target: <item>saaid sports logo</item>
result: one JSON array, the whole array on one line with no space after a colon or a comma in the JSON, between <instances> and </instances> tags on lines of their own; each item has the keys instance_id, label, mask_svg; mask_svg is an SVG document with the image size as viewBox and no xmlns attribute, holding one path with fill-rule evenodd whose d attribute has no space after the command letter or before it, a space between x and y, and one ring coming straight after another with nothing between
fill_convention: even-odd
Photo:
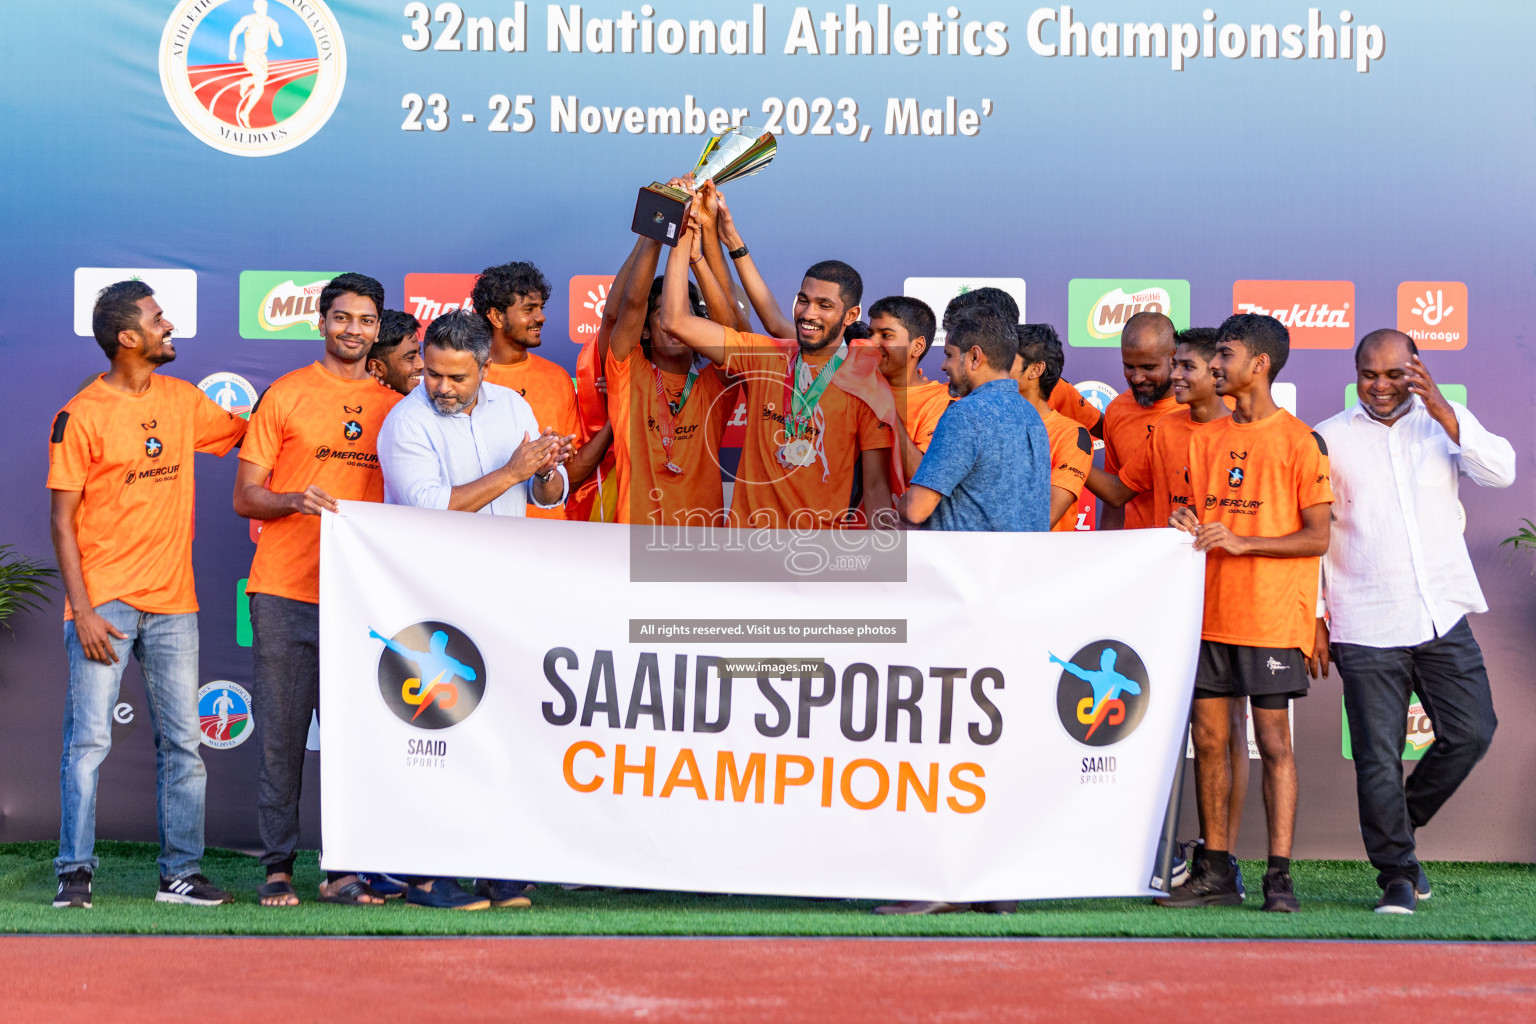
<instances>
[{"instance_id":1,"label":"saaid sports logo","mask_svg":"<svg viewBox=\"0 0 1536 1024\"><path fill-rule=\"evenodd\" d=\"M1087 645L1065 660L1052 653L1049 660L1062 668L1057 691L1058 715L1066 731L1078 742L1091 746L1107 746L1126 738L1137 728L1145 714L1150 688L1145 665L1135 651L1124 643L1113 640L1099 640Z\"/></svg>"},{"instance_id":2,"label":"saaid sports logo","mask_svg":"<svg viewBox=\"0 0 1536 1024\"><path fill-rule=\"evenodd\" d=\"M180 0L168 20L161 40L159 64L162 89L174 113L192 135L222 152L240 156L265 156L285 152L308 140L328 121L341 97L346 75L346 51L337 19L323 0Z\"/></svg>"},{"instance_id":3,"label":"saaid sports logo","mask_svg":"<svg viewBox=\"0 0 1536 1024\"><path fill-rule=\"evenodd\" d=\"M206 746L216 749L228 749L242 744L251 734L253 725L251 696L248 691L238 684L225 680L216 680L201 687L198 692L198 711L201 741Z\"/></svg>"},{"instance_id":4,"label":"saaid sports logo","mask_svg":"<svg viewBox=\"0 0 1536 1024\"><path fill-rule=\"evenodd\" d=\"M363 429L360 423L355 420L347 420L344 424L344 432L345 438L349 441L357 441L362 435Z\"/></svg>"},{"instance_id":5,"label":"saaid sports logo","mask_svg":"<svg viewBox=\"0 0 1536 1024\"><path fill-rule=\"evenodd\" d=\"M436 620L414 623L387 637L371 629L368 636L383 644L377 669L381 698L398 719L417 728L432 730L447 728L463 721L477 708L485 692L487 680L484 659L474 642L458 628Z\"/></svg>"},{"instance_id":6,"label":"saaid sports logo","mask_svg":"<svg viewBox=\"0 0 1536 1024\"><path fill-rule=\"evenodd\" d=\"M146 454L152 459L157 458L162 454L163 448L162 442L154 436L150 436L145 439L145 446Z\"/></svg>"}]
</instances>

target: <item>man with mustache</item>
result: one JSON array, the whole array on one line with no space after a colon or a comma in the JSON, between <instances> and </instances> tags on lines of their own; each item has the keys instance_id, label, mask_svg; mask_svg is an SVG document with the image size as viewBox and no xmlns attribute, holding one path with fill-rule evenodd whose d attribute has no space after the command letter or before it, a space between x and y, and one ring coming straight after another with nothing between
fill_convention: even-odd
<instances>
[{"instance_id":1,"label":"man with mustache","mask_svg":"<svg viewBox=\"0 0 1536 1024\"><path fill-rule=\"evenodd\" d=\"M347 272L327 283L318 300L319 328L324 347L321 360L281 377L265 391L252 413L237 475L232 504L237 515L263 521L247 585L253 628L253 696L260 718L261 759L258 774L258 823L267 878L257 889L263 906L293 906L300 902L291 882L299 833L299 802L309 724L319 705L319 514L338 510L337 500L379 501L384 496L375 443L386 414L401 399L393 390L380 387L367 371L367 357L376 341L384 299L383 285L369 276ZM381 905L383 898L352 872L330 872L320 891L320 901L352 905Z\"/></svg>"},{"instance_id":2,"label":"man with mustache","mask_svg":"<svg viewBox=\"0 0 1536 1024\"><path fill-rule=\"evenodd\" d=\"M1149 443L1153 423L1176 406L1171 390L1172 360L1176 342L1176 333L1172 321L1162 313L1144 311L1129 318L1122 331L1121 349L1123 370L1128 389L1113 400L1104 412L1105 471L1114 475L1142 453ZM1166 525L1155 517L1153 495L1144 492L1136 496L1121 509L1106 508L1101 515L1100 529L1139 529Z\"/></svg>"},{"instance_id":3,"label":"man with mustache","mask_svg":"<svg viewBox=\"0 0 1536 1024\"><path fill-rule=\"evenodd\" d=\"M660 308L660 329L744 381L748 427L731 503L734 525L749 528L835 528L847 522L856 465L862 467L863 504L875 528L894 528L896 520L891 491L903 481L898 455L893 463L895 405L889 386L878 373L879 351L872 346L848 347L843 330L859 318L863 283L856 269L838 260L821 261L806 271L794 301L793 340L745 334L694 314L688 299L689 262L697 223L690 221L668 260ZM770 328L783 325L782 313L771 319L756 295L753 301Z\"/></svg>"},{"instance_id":4,"label":"man with mustache","mask_svg":"<svg viewBox=\"0 0 1536 1024\"><path fill-rule=\"evenodd\" d=\"M571 457L571 437L543 428L526 400L515 391L486 380L493 338L485 319L471 310L454 310L435 319L427 329L422 347L423 383L392 409L378 436L386 503L444 510L523 517L529 504L544 509L560 507L569 495L563 462ZM461 889L455 879L410 877L407 903L440 909L467 910L531 905L520 883L501 879L479 879L473 896Z\"/></svg>"},{"instance_id":5,"label":"man with mustache","mask_svg":"<svg viewBox=\"0 0 1536 1024\"><path fill-rule=\"evenodd\" d=\"M49 443L51 532L66 596L64 633L69 665L61 771L61 826L54 907L91 908L98 771L111 746L112 713L129 653L138 656L152 708L157 752L160 901L200 905L228 903L233 897L202 875L206 772L200 755L197 599L192 570L195 451L226 455L245 434L246 421L220 407L191 384L156 372L176 357L171 325L146 283L132 279L103 289L92 312L93 333L110 362L109 371L92 379L56 414Z\"/></svg>"},{"instance_id":6,"label":"man with mustache","mask_svg":"<svg viewBox=\"0 0 1536 1024\"><path fill-rule=\"evenodd\" d=\"M1358 403L1317 427L1328 445L1337 495L1333 541L1323 562L1328 619L1317 619L1318 668L1326 676L1330 652L1342 678L1355 769L1362 838L1383 890L1376 912L1410 915L1431 890L1416 856L1416 832L1443 806L1487 750L1497 723L1482 653L1468 625L1468 615L1488 610L1462 535L1457 506L1458 480L1463 474L1482 487L1507 488L1515 479L1515 453L1508 441L1486 430L1464 406L1447 400L1420 359L1413 339L1393 329L1368 333L1355 351ZM1415 691L1433 725L1435 740L1404 785L1401 763L1410 693Z\"/></svg>"}]
</instances>

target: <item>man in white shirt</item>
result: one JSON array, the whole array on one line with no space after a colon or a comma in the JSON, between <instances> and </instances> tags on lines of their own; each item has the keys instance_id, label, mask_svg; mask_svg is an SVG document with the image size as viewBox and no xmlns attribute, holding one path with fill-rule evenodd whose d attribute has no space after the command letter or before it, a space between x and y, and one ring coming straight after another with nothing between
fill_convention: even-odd
<instances>
[{"instance_id":1,"label":"man in white shirt","mask_svg":"<svg viewBox=\"0 0 1536 1024\"><path fill-rule=\"evenodd\" d=\"M564 462L572 455L571 437L557 434L552 427L541 429L529 404L516 391L484 381L491 348L491 327L472 310L458 310L433 320L422 343L422 381L390 411L379 433L378 452L384 478L386 503L519 517L524 517L528 500L543 509L561 506L569 495ZM406 900L414 905L456 910L530 906L521 882L497 879L478 879L473 896L463 891L455 879L410 877Z\"/></svg>"},{"instance_id":2,"label":"man in white shirt","mask_svg":"<svg viewBox=\"0 0 1536 1024\"><path fill-rule=\"evenodd\" d=\"M1331 458L1334 493L1332 541L1323 562L1327 619L1318 619L1319 669L1326 676L1329 652L1341 673L1355 767L1362 835L1383 892L1376 912L1407 914L1431 891L1416 858L1415 830L1429 821L1485 754L1497 723L1482 654L1465 616L1487 610L1461 531L1458 512L1458 475L1466 475L1480 486L1507 487L1515 478L1515 454L1508 441L1486 430L1464 406L1447 401L1421 361L1411 338L1392 329L1368 333L1356 350L1358 404L1317 426ZM1404 786L1401 762L1410 692L1416 692L1434 729L1435 740Z\"/></svg>"},{"instance_id":3,"label":"man in white shirt","mask_svg":"<svg viewBox=\"0 0 1536 1024\"><path fill-rule=\"evenodd\" d=\"M570 438L540 426L529 404L516 391L484 381L490 350L490 328L474 314L459 309L436 319L425 332L422 383L392 409L379 434L379 458L385 479L385 503L523 517L529 500L542 509L560 506L566 499L567 483L563 463L571 453Z\"/></svg>"}]
</instances>

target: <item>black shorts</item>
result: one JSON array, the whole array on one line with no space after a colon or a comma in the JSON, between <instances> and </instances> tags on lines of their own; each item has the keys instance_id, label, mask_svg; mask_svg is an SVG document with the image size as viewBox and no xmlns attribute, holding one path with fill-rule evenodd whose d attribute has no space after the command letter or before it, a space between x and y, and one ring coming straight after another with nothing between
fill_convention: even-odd
<instances>
[{"instance_id":1,"label":"black shorts","mask_svg":"<svg viewBox=\"0 0 1536 1024\"><path fill-rule=\"evenodd\" d=\"M1284 707L1284 699L1304 697L1309 689L1306 660L1300 649L1276 649L1245 646L1202 640L1195 681L1195 698L1228 697L1260 698L1251 702L1257 708Z\"/></svg>"}]
</instances>

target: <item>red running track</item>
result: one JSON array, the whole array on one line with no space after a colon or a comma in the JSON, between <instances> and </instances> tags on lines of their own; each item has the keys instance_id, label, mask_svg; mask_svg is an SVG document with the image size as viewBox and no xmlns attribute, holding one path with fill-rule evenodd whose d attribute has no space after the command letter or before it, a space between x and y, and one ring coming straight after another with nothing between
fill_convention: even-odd
<instances>
[{"instance_id":1,"label":"red running track","mask_svg":"<svg viewBox=\"0 0 1536 1024\"><path fill-rule=\"evenodd\" d=\"M0 1018L9 1024L138 1021L167 1024L430 1021L678 1021L729 1024L752 1021L943 1022L1302 1021L1311 1024L1364 1021L1536 1021L1536 945L1351 942L564 938L328 939L64 937L0 937Z\"/></svg>"}]
</instances>

